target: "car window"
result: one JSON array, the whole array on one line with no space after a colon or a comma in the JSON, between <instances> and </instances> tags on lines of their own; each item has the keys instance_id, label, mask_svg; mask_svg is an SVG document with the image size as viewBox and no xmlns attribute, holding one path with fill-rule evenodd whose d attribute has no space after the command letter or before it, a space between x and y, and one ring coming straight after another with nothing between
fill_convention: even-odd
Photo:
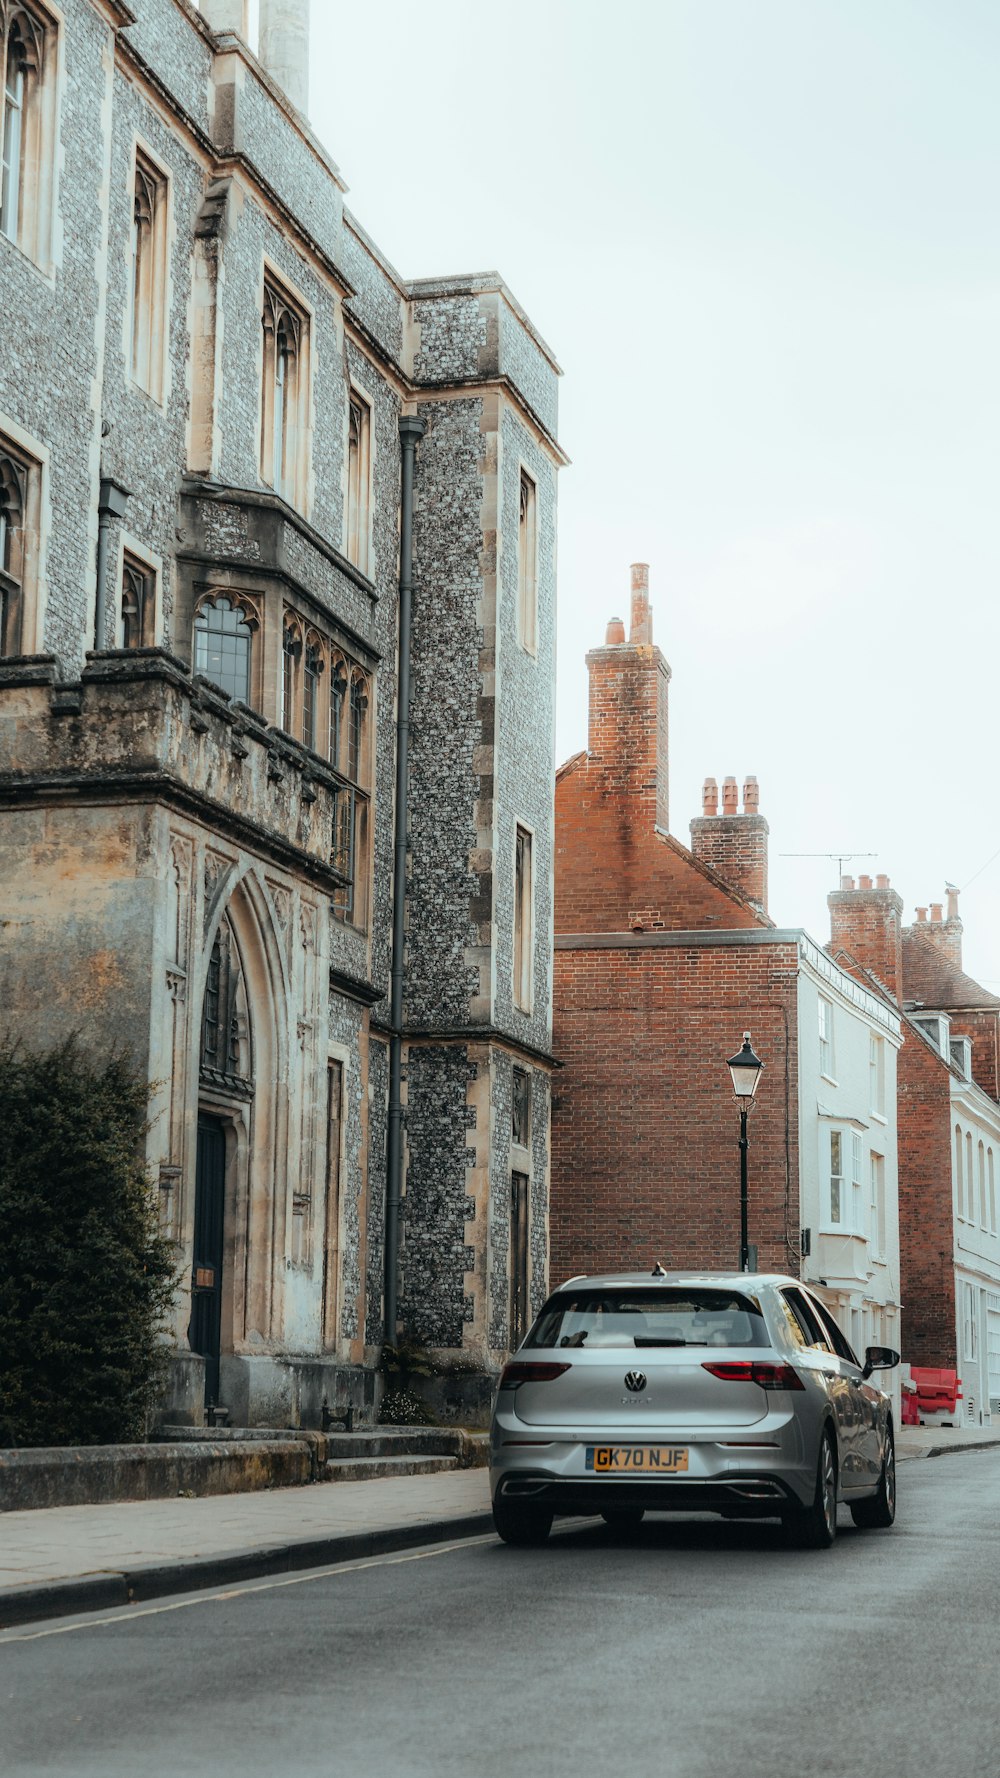
<instances>
[{"instance_id":1,"label":"car window","mask_svg":"<svg viewBox=\"0 0 1000 1778\"><path fill-rule=\"evenodd\" d=\"M770 1342L758 1302L740 1291L691 1287L668 1290L566 1290L550 1299L523 1343L528 1347L615 1348L690 1346L734 1348L766 1346Z\"/></svg>"},{"instance_id":2,"label":"car window","mask_svg":"<svg viewBox=\"0 0 1000 1778\"><path fill-rule=\"evenodd\" d=\"M859 1363L850 1345L831 1312L825 1304L810 1296L806 1299L809 1305L821 1322L826 1331L834 1349L840 1357L855 1365Z\"/></svg>"},{"instance_id":3,"label":"car window","mask_svg":"<svg viewBox=\"0 0 1000 1778\"><path fill-rule=\"evenodd\" d=\"M795 1342L804 1349L817 1349L833 1352L834 1348L830 1339L802 1293L795 1289L789 1288L778 1293L789 1329Z\"/></svg>"}]
</instances>

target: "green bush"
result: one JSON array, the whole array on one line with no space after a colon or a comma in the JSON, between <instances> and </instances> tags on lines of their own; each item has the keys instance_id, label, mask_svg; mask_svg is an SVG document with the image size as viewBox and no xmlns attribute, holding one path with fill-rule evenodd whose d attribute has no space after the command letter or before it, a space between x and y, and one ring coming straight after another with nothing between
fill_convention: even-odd
<instances>
[{"instance_id":1,"label":"green bush","mask_svg":"<svg viewBox=\"0 0 1000 1778\"><path fill-rule=\"evenodd\" d=\"M0 1445L34 1446L143 1440L162 1383L165 1357L161 1330L176 1282L172 1246L161 1233L142 1155L146 1116L147 1087L121 1054L95 1065L72 1039L52 1051L34 1056L11 1046L0 1050Z\"/></svg>"}]
</instances>

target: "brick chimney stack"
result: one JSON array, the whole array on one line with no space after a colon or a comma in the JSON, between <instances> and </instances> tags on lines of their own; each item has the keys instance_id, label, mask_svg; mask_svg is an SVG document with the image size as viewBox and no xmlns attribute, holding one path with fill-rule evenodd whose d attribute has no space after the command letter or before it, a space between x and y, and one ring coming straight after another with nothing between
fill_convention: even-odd
<instances>
[{"instance_id":1,"label":"brick chimney stack","mask_svg":"<svg viewBox=\"0 0 1000 1778\"><path fill-rule=\"evenodd\" d=\"M861 875L856 888L853 877L842 876L840 889L827 895L831 924L831 941L828 949L836 961L839 952L845 952L878 980L897 1004L901 1004L902 984L902 899L891 887L888 875L879 875L874 885L870 876Z\"/></svg>"},{"instance_id":2,"label":"brick chimney stack","mask_svg":"<svg viewBox=\"0 0 1000 1778\"><path fill-rule=\"evenodd\" d=\"M706 778L703 789L703 815L690 823L691 851L698 860L707 865L762 912L767 913L768 844L769 826L759 811L759 787L755 776L747 776L743 786L743 813L739 814L739 793L736 776L727 776L722 785L722 814L718 814L718 787L714 778Z\"/></svg>"},{"instance_id":3,"label":"brick chimney stack","mask_svg":"<svg viewBox=\"0 0 1000 1778\"><path fill-rule=\"evenodd\" d=\"M607 626L605 645L589 652L586 658L590 678L588 751L591 765L602 770L608 793L622 798L622 814L627 823L668 829L668 689L671 671L660 650L653 644L648 564L631 565L630 633L626 642L622 620L613 617Z\"/></svg>"},{"instance_id":4,"label":"brick chimney stack","mask_svg":"<svg viewBox=\"0 0 1000 1778\"><path fill-rule=\"evenodd\" d=\"M946 884L947 912L945 916L943 903L930 904L930 920L927 907L918 907L916 911L917 919L915 925L907 930L918 932L922 941L932 943L952 967L962 970L962 939L964 928L958 913L958 890L954 885Z\"/></svg>"}]
</instances>

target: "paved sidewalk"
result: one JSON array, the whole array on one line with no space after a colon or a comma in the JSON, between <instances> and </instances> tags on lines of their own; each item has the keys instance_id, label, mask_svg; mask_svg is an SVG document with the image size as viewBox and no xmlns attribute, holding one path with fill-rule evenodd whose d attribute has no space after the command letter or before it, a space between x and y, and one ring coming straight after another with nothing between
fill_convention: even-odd
<instances>
[{"instance_id":1,"label":"paved sidewalk","mask_svg":"<svg viewBox=\"0 0 1000 1778\"><path fill-rule=\"evenodd\" d=\"M316 1565L321 1565L488 1530L491 1526L488 1471L478 1468L441 1474L286 1488L269 1492L54 1508L0 1513L0 1626L109 1606Z\"/></svg>"},{"instance_id":2,"label":"paved sidewalk","mask_svg":"<svg viewBox=\"0 0 1000 1778\"><path fill-rule=\"evenodd\" d=\"M478 1468L442 1474L286 1488L268 1492L65 1507L0 1513L0 1628L34 1619L63 1615L351 1559L490 1530L488 1471ZM1000 1430L933 1427L900 1428L897 1437L899 1459L927 1458L1000 1445Z\"/></svg>"}]
</instances>

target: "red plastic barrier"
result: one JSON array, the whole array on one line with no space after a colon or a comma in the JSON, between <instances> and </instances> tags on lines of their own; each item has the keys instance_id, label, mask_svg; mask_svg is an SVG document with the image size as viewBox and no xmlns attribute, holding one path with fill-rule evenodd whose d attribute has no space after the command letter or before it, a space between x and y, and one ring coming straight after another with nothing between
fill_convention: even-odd
<instances>
[{"instance_id":1,"label":"red plastic barrier","mask_svg":"<svg viewBox=\"0 0 1000 1778\"><path fill-rule=\"evenodd\" d=\"M941 1367L911 1366L910 1371L911 1382L915 1387L915 1396L910 1398L916 1405L918 1416L940 1412L955 1413L958 1401L962 1399L961 1382L955 1370Z\"/></svg>"}]
</instances>

